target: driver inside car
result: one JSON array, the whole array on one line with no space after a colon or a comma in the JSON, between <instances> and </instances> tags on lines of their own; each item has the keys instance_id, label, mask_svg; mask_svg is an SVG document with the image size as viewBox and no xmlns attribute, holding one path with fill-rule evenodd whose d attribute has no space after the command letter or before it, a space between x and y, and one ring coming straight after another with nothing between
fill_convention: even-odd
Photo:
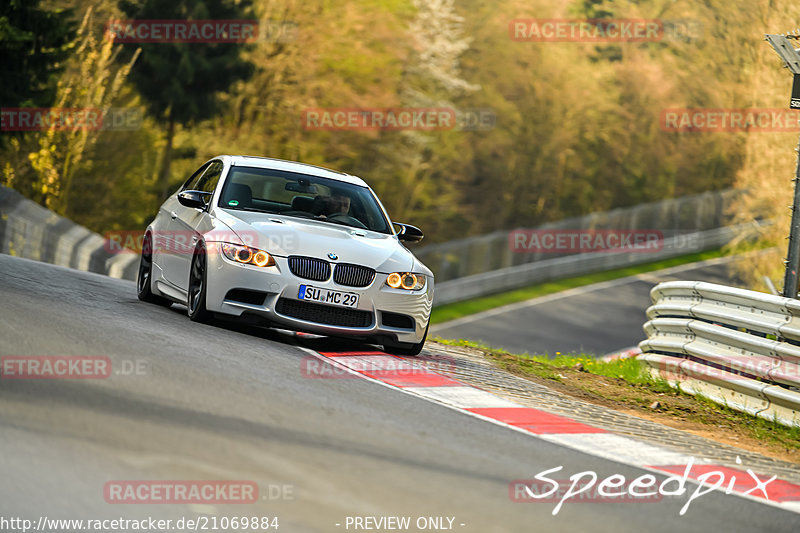
<instances>
[{"instance_id":1,"label":"driver inside car","mask_svg":"<svg viewBox=\"0 0 800 533\"><path fill-rule=\"evenodd\" d=\"M349 216L351 198L348 196L339 192L333 191L331 196L317 196L314 200L312 211L316 216L323 216L328 218L336 216Z\"/></svg>"},{"instance_id":2,"label":"driver inside car","mask_svg":"<svg viewBox=\"0 0 800 533\"><path fill-rule=\"evenodd\" d=\"M330 217L338 215L342 215L349 216L350 206L351 200L349 196L340 193L334 192L330 198L328 205L327 216Z\"/></svg>"}]
</instances>

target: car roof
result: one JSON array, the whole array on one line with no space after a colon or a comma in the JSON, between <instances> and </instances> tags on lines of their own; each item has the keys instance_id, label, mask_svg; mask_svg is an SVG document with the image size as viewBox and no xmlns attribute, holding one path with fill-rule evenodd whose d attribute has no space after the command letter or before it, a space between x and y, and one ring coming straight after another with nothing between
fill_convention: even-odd
<instances>
[{"instance_id":1,"label":"car roof","mask_svg":"<svg viewBox=\"0 0 800 533\"><path fill-rule=\"evenodd\" d=\"M221 155L212 159L221 159L227 161L233 166L237 166L272 169L304 174L331 179L356 185L367 187L367 185L361 178L341 172L313 165L297 162L258 156L240 155Z\"/></svg>"}]
</instances>

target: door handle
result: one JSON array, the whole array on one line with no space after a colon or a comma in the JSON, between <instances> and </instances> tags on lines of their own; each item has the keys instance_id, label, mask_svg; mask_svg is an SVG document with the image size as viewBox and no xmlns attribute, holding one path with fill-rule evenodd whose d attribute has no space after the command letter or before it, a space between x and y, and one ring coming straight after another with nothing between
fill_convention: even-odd
<instances>
[{"instance_id":1,"label":"door handle","mask_svg":"<svg viewBox=\"0 0 800 533\"><path fill-rule=\"evenodd\" d=\"M173 211L173 212L170 213L172 219L176 219L177 217L177 213Z\"/></svg>"}]
</instances>

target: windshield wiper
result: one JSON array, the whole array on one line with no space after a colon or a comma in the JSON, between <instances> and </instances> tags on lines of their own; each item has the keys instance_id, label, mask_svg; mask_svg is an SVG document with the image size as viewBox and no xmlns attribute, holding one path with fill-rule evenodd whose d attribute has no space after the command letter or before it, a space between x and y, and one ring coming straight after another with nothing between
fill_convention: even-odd
<instances>
[{"instance_id":1,"label":"windshield wiper","mask_svg":"<svg viewBox=\"0 0 800 533\"><path fill-rule=\"evenodd\" d=\"M268 214L280 214L276 211L272 210L260 209L251 207L249 208L238 207L228 206L223 206L224 209L237 210L248 212L256 212Z\"/></svg>"},{"instance_id":2,"label":"windshield wiper","mask_svg":"<svg viewBox=\"0 0 800 533\"><path fill-rule=\"evenodd\" d=\"M314 220L317 220L340 225L357 229L368 229L370 228L358 226L339 220L323 217L314 217Z\"/></svg>"},{"instance_id":3,"label":"windshield wiper","mask_svg":"<svg viewBox=\"0 0 800 533\"><path fill-rule=\"evenodd\" d=\"M300 218L309 219L315 219L315 216L312 214L303 214L300 212L279 212L275 214L279 214L283 216L284 216Z\"/></svg>"}]
</instances>

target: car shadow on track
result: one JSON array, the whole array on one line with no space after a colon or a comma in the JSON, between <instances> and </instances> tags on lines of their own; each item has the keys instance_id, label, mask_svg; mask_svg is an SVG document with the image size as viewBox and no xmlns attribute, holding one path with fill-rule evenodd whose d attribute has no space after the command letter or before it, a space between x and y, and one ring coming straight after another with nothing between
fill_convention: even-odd
<instances>
[{"instance_id":1,"label":"car shadow on track","mask_svg":"<svg viewBox=\"0 0 800 533\"><path fill-rule=\"evenodd\" d=\"M219 328L286 345L295 346L302 346L315 351L336 352L378 352L385 353L381 346L369 344L349 339L297 332L270 326L257 322L258 319L244 320L236 318L225 318L218 315L206 324L197 324L202 326ZM186 306L174 302L167 310L182 316L188 324L195 324L188 319Z\"/></svg>"}]
</instances>

